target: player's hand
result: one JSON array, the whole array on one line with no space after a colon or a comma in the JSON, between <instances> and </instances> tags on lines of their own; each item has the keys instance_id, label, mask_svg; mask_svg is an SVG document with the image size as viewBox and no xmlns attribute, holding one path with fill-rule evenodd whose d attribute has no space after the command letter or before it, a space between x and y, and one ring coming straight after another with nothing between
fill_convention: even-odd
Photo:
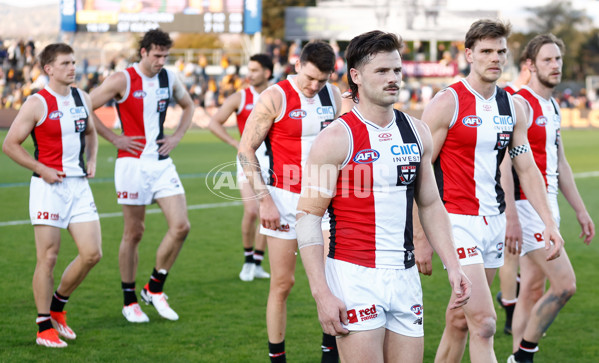
<instances>
[{"instance_id":1,"label":"player's hand","mask_svg":"<svg viewBox=\"0 0 599 363\"><path fill-rule=\"evenodd\" d=\"M160 146L158 150L158 154L165 156L169 154L178 144L180 140L181 139L177 137L172 135L168 135L170 136L166 136L162 139L156 141Z\"/></svg>"},{"instance_id":2,"label":"player's hand","mask_svg":"<svg viewBox=\"0 0 599 363\"><path fill-rule=\"evenodd\" d=\"M259 212L261 221L261 225L265 228L273 230L277 230L281 229L280 214L270 195L265 195L260 202Z\"/></svg>"},{"instance_id":3,"label":"player's hand","mask_svg":"<svg viewBox=\"0 0 599 363\"><path fill-rule=\"evenodd\" d=\"M96 167L96 161L94 160L88 160L87 165L87 178L90 179L95 177Z\"/></svg>"},{"instance_id":4,"label":"player's hand","mask_svg":"<svg viewBox=\"0 0 599 363\"><path fill-rule=\"evenodd\" d=\"M144 149L145 143L136 140L145 140L145 136L135 136L117 135L113 143L119 150L123 150L134 155L139 155Z\"/></svg>"},{"instance_id":5,"label":"player's hand","mask_svg":"<svg viewBox=\"0 0 599 363\"><path fill-rule=\"evenodd\" d=\"M583 242L588 245L590 244L595 235L595 228L594 224L587 211L585 209L584 212L577 216L578 221L581 226L581 232L579 238L584 238Z\"/></svg>"},{"instance_id":6,"label":"player's hand","mask_svg":"<svg viewBox=\"0 0 599 363\"><path fill-rule=\"evenodd\" d=\"M432 265L433 248L425 237L418 238L414 237L414 251L416 263L419 272L425 275L432 275L433 266Z\"/></svg>"},{"instance_id":7,"label":"player's hand","mask_svg":"<svg viewBox=\"0 0 599 363\"><path fill-rule=\"evenodd\" d=\"M342 326L342 324L348 325L348 318L345 304L338 298L329 292L323 296L316 298L317 308L319 320L324 333L334 336L345 335L350 332Z\"/></svg>"},{"instance_id":8,"label":"player's hand","mask_svg":"<svg viewBox=\"0 0 599 363\"><path fill-rule=\"evenodd\" d=\"M460 266L459 268L451 271L448 268L448 276L450 284L452 288L452 298L448 307L450 309L455 309L461 307L467 303L471 295L472 288L472 284L461 268Z\"/></svg>"},{"instance_id":9,"label":"player's hand","mask_svg":"<svg viewBox=\"0 0 599 363\"><path fill-rule=\"evenodd\" d=\"M62 171L60 171L44 166L43 167L39 173L38 173L46 183L51 184L58 182L62 182L64 177L66 177L66 173Z\"/></svg>"},{"instance_id":10,"label":"player's hand","mask_svg":"<svg viewBox=\"0 0 599 363\"><path fill-rule=\"evenodd\" d=\"M545 250L550 252L545 260L549 261L559 257L562 249L564 245L564 241L559 231L555 225L554 227L550 228L546 228L544 232L545 246Z\"/></svg>"},{"instance_id":11,"label":"player's hand","mask_svg":"<svg viewBox=\"0 0 599 363\"><path fill-rule=\"evenodd\" d=\"M520 224L517 218L513 219L507 218L506 222L505 245L507 253L518 255L520 254L522 246L522 229Z\"/></svg>"}]
</instances>

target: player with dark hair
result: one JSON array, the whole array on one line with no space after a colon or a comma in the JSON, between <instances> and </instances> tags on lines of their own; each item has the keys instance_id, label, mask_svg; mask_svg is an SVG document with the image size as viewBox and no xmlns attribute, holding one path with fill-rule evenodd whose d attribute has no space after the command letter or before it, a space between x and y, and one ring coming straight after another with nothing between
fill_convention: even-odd
<instances>
[{"instance_id":1,"label":"player with dark hair","mask_svg":"<svg viewBox=\"0 0 599 363\"><path fill-rule=\"evenodd\" d=\"M334 69L335 53L329 44L319 41L312 41L305 45L295 66L297 74L268 88L263 92L249 117L239 145L238 158L260 204L259 212L261 223L260 232L267 236L271 277L266 317L269 343L269 354L273 363L286 361L285 348L285 335L287 314L286 303L294 281L297 245L295 226L296 209L300 191L304 164L313 141L318 133L332 121L339 113L341 98L338 88L327 83ZM256 152L264 141L270 161L268 180L264 183ZM337 360L335 340L332 336L323 336L323 359ZM328 231L328 224L323 224L323 229Z\"/></svg>"},{"instance_id":2,"label":"player with dark hair","mask_svg":"<svg viewBox=\"0 0 599 363\"><path fill-rule=\"evenodd\" d=\"M168 229L157 250L155 266L148 282L141 291L141 298L148 304L152 304L163 318L176 321L179 315L169 306L163 288L168 272L172 267L190 230L185 194L174 164L169 154L177 145L190 125L194 108L191 98L175 74L164 68L172 42L168 34L158 29L147 31L140 43L140 61L127 69L113 74L91 93L94 109L115 98L123 133L118 135L96 119L97 132L117 147L118 153L115 169L115 184L118 202L123 208L124 229L119 252L119 265L124 296L123 314L128 321L137 323L150 321L148 317L139 306L135 291L135 287L138 258L138 246L144 234L146 206L156 202L164 214L168 225ZM163 127L169 102L172 97L183 110L179 125L172 135L165 135Z\"/></svg>"},{"instance_id":3,"label":"player with dark hair","mask_svg":"<svg viewBox=\"0 0 599 363\"><path fill-rule=\"evenodd\" d=\"M336 335L342 362L422 362L424 346L422 291L413 253L412 232L412 214L414 200L418 202L426 234L446 265L454 297L450 307L457 308L467 303L470 293L470 283L461 268L454 250L449 219L439 197L430 163L432 140L425 124L392 108L398 100L402 75L400 53L401 41L395 34L373 31L352 38L346 51L351 93L361 95L359 104L335 121L317 137L309 154L299 202L296 227L299 248L323 329L327 334ZM326 264L323 264L323 238L319 228L327 208L331 219L331 239Z\"/></svg>"},{"instance_id":4,"label":"player with dark hair","mask_svg":"<svg viewBox=\"0 0 599 363\"><path fill-rule=\"evenodd\" d=\"M532 362L542 336L556 318L559 312L576 291L576 279L572 265L564 248L560 249L560 258L551 261L546 250L548 243L547 238L542 234L546 225L529 203L530 196L522 190L519 175L513 174L514 194L506 197L507 205L506 214L519 219L522 234L520 263L521 267L521 290L519 299L515 309L512 326L514 354L508 358L508 363L523 362ZM515 99L523 102L528 116L528 137L536 164L543 176L555 222L559 226L560 214L557 199L558 187L575 212L582 231L580 236L585 238L583 243L590 244L595 234L594 224L577 189L571 168L566 158L560 133L561 115L558 102L551 96L555 88L560 82L563 63L564 42L552 34L544 34L534 37L527 45L524 52L532 76L529 83L517 93ZM513 177L507 164L502 170L502 179ZM542 294L546 278L550 283L549 289L539 298L539 290ZM512 248L520 251L520 245Z\"/></svg>"},{"instance_id":5,"label":"player with dark hair","mask_svg":"<svg viewBox=\"0 0 599 363\"><path fill-rule=\"evenodd\" d=\"M95 177L97 150L97 136L93 121L89 122L91 111L91 99L86 93L72 86L76 77L74 51L68 44L58 43L46 46L40 56L40 63L50 82L45 88L27 99L14 120L1 148L12 160L34 172L31 179L29 208L31 221L34 228L37 261L33 277L33 292L38 315L37 319L38 329L36 344L56 348L66 347L67 343L60 339L59 335L67 339L75 339L76 335L67 324L65 306L71 295L101 258L101 232L99 218L87 179ZM54 280L53 274L61 242L61 229L68 229L78 249L78 254L63 272L59 285L53 294ZM30 134L35 148L33 157L21 145ZM84 162L84 153L87 153L87 168Z\"/></svg>"},{"instance_id":6,"label":"player with dark hair","mask_svg":"<svg viewBox=\"0 0 599 363\"><path fill-rule=\"evenodd\" d=\"M499 182L499 167L508 150L523 187L546 226L544 232L546 240L554 242L547 257L553 259L559 256L563 240L552 216L542 178L531 155L526 133L526 117L521 106L514 103L510 95L496 85L505 64L510 26L498 20L480 20L473 23L465 37L465 57L472 67L467 77L438 93L425 108L422 119L430 128L433 139L432 159L439 191L451 221L458 255L464 271L472 283L472 299L461 309L447 309L446 314L446 326L435 358L435 362L461 362L469 332L470 334L469 350L471 360L479 362L496 362L493 343L496 326L496 315L489 287L493 280L497 268L503 265L505 229L505 194ZM423 238L415 239L417 264L421 273L430 274L432 251Z\"/></svg>"},{"instance_id":7,"label":"player with dark hair","mask_svg":"<svg viewBox=\"0 0 599 363\"><path fill-rule=\"evenodd\" d=\"M236 113L237 125L241 136L244 130L246 122L256 103L261 92L267 88L272 77L274 67L271 58L265 54L256 54L251 57L247 67L248 71L247 78L250 86L229 96L210 120L208 127L215 135L238 150L239 142L230 136L223 125L232 114ZM239 276L242 281L251 281L255 278L269 278L270 276L263 268L261 264L266 246L266 236L259 233L256 227L256 221L259 215L259 205L258 200L248 182L239 163L237 167L237 178L244 207L244 211L241 224L242 240L245 257L245 261ZM256 156L263 171L268 170L269 162L265 144L263 142L256 152Z\"/></svg>"}]
</instances>

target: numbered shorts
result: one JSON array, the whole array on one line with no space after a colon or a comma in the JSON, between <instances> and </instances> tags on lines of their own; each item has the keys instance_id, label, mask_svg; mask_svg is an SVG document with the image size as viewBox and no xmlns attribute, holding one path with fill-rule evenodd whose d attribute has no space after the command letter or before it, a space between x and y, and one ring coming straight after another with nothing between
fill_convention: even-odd
<instances>
[{"instance_id":1,"label":"numbered shorts","mask_svg":"<svg viewBox=\"0 0 599 363\"><path fill-rule=\"evenodd\" d=\"M452 227L453 235L459 260L462 266L481 263L487 268L498 268L502 266L504 261L504 247L506 220L504 213L493 216L477 216L454 214L449 214Z\"/></svg>"},{"instance_id":2,"label":"numbered shorts","mask_svg":"<svg viewBox=\"0 0 599 363\"><path fill-rule=\"evenodd\" d=\"M149 205L153 203L158 199L180 194L184 194L184 189L171 158L162 160L146 159L141 159L126 157L117 159L115 165L115 184L118 200L118 204L133 205Z\"/></svg>"},{"instance_id":3,"label":"numbered shorts","mask_svg":"<svg viewBox=\"0 0 599 363\"><path fill-rule=\"evenodd\" d=\"M91 190L87 178L83 177L66 177L60 182L49 184L40 177L33 176L31 180L30 187L30 198L29 205L30 217L32 225L47 225L65 229L72 223L78 223L94 221L99 219Z\"/></svg>"},{"instance_id":4,"label":"numbered shorts","mask_svg":"<svg viewBox=\"0 0 599 363\"><path fill-rule=\"evenodd\" d=\"M267 236L270 236L282 239L297 239L295 227L296 221L297 207L300 195L299 193L295 193L272 186L267 186L269 193L272 198L277 209L279 211L281 228L276 230L264 228L261 224L260 229L260 233ZM327 211L323 217L321 225L323 230L329 230L330 219Z\"/></svg>"},{"instance_id":5,"label":"numbered shorts","mask_svg":"<svg viewBox=\"0 0 599 363\"><path fill-rule=\"evenodd\" d=\"M545 229L545 225L537 213L528 200L516 200L516 206L520 223L522 230L522 236L523 240L521 254L522 257L529 252L546 247L543 235ZM560 220L559 208L556 195L548 195L549 199L549 204L554 218L559 228Z\"/></svg>"},{"instance_id":6,"label":"numbered shorts","mask_svg":"<svg viewBox=\"0 0 599 363\"><path fill-rule=\"evenodd\" d=\"M416 266L406 269L370 268L335 259L327 258L325 269L327 283L332 293L344 303L347 309L349 324L343 326L351 332L372 330L382 327L401 335L412 337L420 337L424 336L423 323L423 308L422 291L419 274Z\"/></svg>"},{"instance_id":7,"label":"numbered shorts","mask_svg":"<svg viewBox=\"0 0 599 363\"><path fill-rule=\"evenodd\" d=\"M266 153L267 150L264 141L256 151L255 154L260 166L263 181L266 183L268 181L269 175L270 163L268 155ZM236 158L237 170L237 177L238 183L248 182L248 180L244 173L238 158Z\"/></svg>"}]
</instances>

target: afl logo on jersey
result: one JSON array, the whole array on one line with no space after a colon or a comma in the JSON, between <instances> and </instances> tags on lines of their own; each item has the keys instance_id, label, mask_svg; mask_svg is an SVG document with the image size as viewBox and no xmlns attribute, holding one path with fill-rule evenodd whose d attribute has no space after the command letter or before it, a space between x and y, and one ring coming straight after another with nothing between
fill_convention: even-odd
<instances>
[{"instance_id":1,"label":"afl logo on jersey","mask_svg":"<svg viewBox=\"0 0 599 363\"><path fill-rule=\"evenodd\" d=\"M418 316L422 314L423 313L423 309L422 305L418 304L414 305L410 308L413 313Z\"/></svg>"},{"instance_id":2,"label":"afl logo on jersey","mask_svg":"<svg viewBox=\"0 0 599 363\"><path fill-rule=\"evenodd\" d=\"M380 154L377 150L371 149L365 149L360 151L354 156L353 160L358 163L365 164L372 163L377 160L380 156Z\"/></svg>"},{"instance_id":3,"label":"afl logo on jersey","mask_svg":"<svg viewBox=\"0 0 599 363\"><path fill-rule=\"evenodd\" d=\"M547 123L547 119L544 115L540 115L535 121L535 122L538 126L545 127Z\"/></svg>"},{"instance_id":4,"label":"afl logo on jersey","mask_svg":"<svg viewBox=\"0 0 599 363\"><path fill-rule=\"evenodd\" d=\"M49 119L55 120L59 120L63 115L63 113L61 111L57 110L52 112L51 112L49 116L48 115Z\"/></svg>"},{"instance_id":5,"label":"afl logo on jersey","mask_svg":"<svg viewBox=\"0 0 599 363\"><path fill-rule=\"evenodd\" d=\"M142 90L138 90L133 93L133 97L138 99L142 99L146 96L146 92L145 92Z\"/></svg>"},{"instance_id":6,"label":"afl logo on jersey","mask_svg":"<svg viewBox=\"0 0 599 363\"><path fill-rule=\"evenodd\" d=\"M481 118L475 115L471 115L463 118L462 121L463 124L468 127L474 127L472 128L479 127L482 123L482 122Z\"/></svg>"},{"instance_id":7,"label":"afl logo on jersey","mask_svg":"<svg viewBox=\"0 0 599 363\"><path fill-rule=\"evenodd\" d=\"M307 116L307 112L301 109L294 109L296 110L292 110L289 114L289 117L293 119L302 119Z\"/></svg>"}]
</instances>

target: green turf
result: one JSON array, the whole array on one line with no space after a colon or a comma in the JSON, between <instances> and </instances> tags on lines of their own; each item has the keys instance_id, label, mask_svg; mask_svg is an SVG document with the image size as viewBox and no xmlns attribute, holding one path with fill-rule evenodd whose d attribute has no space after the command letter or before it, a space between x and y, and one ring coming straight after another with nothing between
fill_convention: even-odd
<instances>
[{"instance_id":1,"label":"green turf","mask_svg":"<svg viewBox=\"0 0 599 363\"><path fill-rule=\"evenodd\" d=\"M243 260L239 226L242 210L241 206L189 210L192 229L180 256L170 274L165 291L169 294L171 306L180 314L180 321L172 322L160 318L152 307L142 306L152 320L149 324L135 325L127 323L121 314L122 300L117 257L122 228L122 217L105 217L101 219L103 238L103 258L73 295L67 307L70 324L79 336L67 349L53 350L35 346L35 309L31 288L31 278L35 265L35 251L32 226L26 224L0 227L0 266L3 284L0 304L5 312L0 331L0 362L58 361L77 362L157 362L268 362L265 311L268 281L241 282L238 277ZM599 362L599 320L596 315L599 308L596 268L597 244L587 247L578 240L579 227L572 211L560 196L562 208L562 233L566 239L568 252L577 273L578 292L561 312L541 343L535 362ZM187 192L188 206L228 202L208 192L203 175L216 165L234 160L234 150L205 131L189 131L172 155ZM296 283L289 300L286 348L290 362L320 362L320 329L305 275L298 260ZM425 303L425 362L432 362L444 325L444 312L449 293L447 277L436 257L433 277L422 277ZM28 220L28 183L31 173L18 166L2 154L0 158L0 222ZM599 170L598 130L563 130L562 135L565 142L567 155L575 173ZM97 177L91 184L100 214L118 212L112 180L115 152L112 146L101 139ZM155 250L166 228L163 215L149 213L145 221L147 228L141 245L137 283L138 289L145 283L154 265ZM595 222L599 222L599 177L587 177L576 181ZM504 313L498 308L498 330L495 340L495 349L499 362L504 362L511 350L511 338L503 334ZM75 245L65 232L55 272L56 279L76 253ZM498 291L498 281L494 281L493 292ZM2 131L0 137L3 141L6 132Z\"/></svg>"}]
</instances>

